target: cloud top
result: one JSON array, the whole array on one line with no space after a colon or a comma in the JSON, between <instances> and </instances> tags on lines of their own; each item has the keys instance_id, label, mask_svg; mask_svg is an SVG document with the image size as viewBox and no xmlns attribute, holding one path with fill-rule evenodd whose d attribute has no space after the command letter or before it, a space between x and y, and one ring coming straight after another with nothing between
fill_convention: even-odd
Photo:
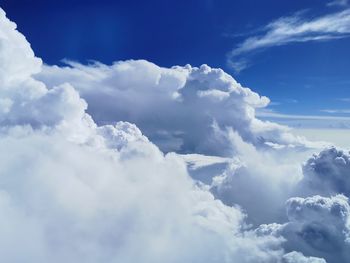
<instances>
[{"instance_id":1,"label":"cloud top","mask_svg":"<svg viewBox=\"0 0 350 263\"><path fill-rule=\"evenodd\" d=\"M210 155L231 156L234 150L229 137L229 129L237 131L242 138L260 148L269 147L273 145L284 147L308 147L312 145L304 139L291 134L287 127L278 125L274 123L261 121L255 117L256 110L268 106L269 100L266 96L261 96L240 84L231 76L220 69L212 68L206 65L195 67L188 65L181 67L164 68L143 60L117 61L111 65L106 65L99 63L84 65L74 62L69 62L67 67L45 66L43 71L34 77L50 86L55 86L67 82L73 85L88 103L88 111L98 123L111 123L117 120L128 121L134 123L154 142L164 151L175 151L183 153L200 153Z\"/></svg>"}]
</instances>

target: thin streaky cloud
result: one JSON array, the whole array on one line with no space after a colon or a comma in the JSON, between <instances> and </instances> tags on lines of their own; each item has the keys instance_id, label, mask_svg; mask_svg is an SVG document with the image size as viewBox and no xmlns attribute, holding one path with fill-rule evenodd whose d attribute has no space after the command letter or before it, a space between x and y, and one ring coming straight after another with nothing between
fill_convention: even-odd
<instances>
[{"instance_id":1,"label":"thin streaky cloud","mask_svg":"<svg viewBox=\"0 0 350 263\"><path fill-rule=\"evenodd\" d=\"M329 120L346 121L350 121L350 117L338 116L334 116L314 115L304 115L286 114L280 113L269 110L260 110L256 112L256 116L259 117L267 118L280 119L290 119L309 120Z\"/></svg>"},{"instance_id":2,"label":"thin streaky cloud","mask_svg":"<svg viewBox=\"0 0 350 263\"><path fill-rule=\"evenodd\" d=\"M282 17L266 25L263 30L263 34L252 36L246 39L235 48L228 54L228 64L237 72L247 68L250 64L246 57L242 59L242 55L247 56L254 52L260 51L264 49L299 42L322 41L327 41L336 39L345 38L350 36L350 9L344 9L346 10L309 19L304 17L303 12L299 12L291 16L286 17Z\"/></svg>"},{"instance_id":3,"label":"thin streaky cloud","mask_svg":"<svg viewBox=\"0 0 350 263\"><path fill-rule=\"evenodd\" d=\"M331 7L335 6L339 6L342 7L347 6L349 2L347 1L349 0L335 0L333 1L332 1L328 3L327 2L327 6Z\"/></svg>"},{"instance_id":4,"label":"thin streaky cloud","mask_svg":"<svg viewBox=\"0 0 350 263\"><path fill-rule=\"evenodd\" d=\"M286 99L282 101L269 101L271 102L267 105L270 106L279 106L287 103L289 104L293 103L292 104L298 103L298 100L294 99Z\"/></svg>"},{"instance_id":5,"label":"thin streaky cloud","mask_svg":"<svg viewBox=\"0 0 350 263\"><path fill-rule=\"evenodd\" d=\"M320 111L322 112L334 114L339 113L344 113L348 114L350 113L350 109L324 109Z\"/></svg>"},{"instance_id":6,"label":"thin streaky cloud","mask_svg":"<svg viewBox=\"0 0 350 263\"><path fill-rule=\"evenodd\" d=\"M281 102L275 101L271 101L269 104L269 106L277 106L281 105Z\"/></svg>"}]
</instances>

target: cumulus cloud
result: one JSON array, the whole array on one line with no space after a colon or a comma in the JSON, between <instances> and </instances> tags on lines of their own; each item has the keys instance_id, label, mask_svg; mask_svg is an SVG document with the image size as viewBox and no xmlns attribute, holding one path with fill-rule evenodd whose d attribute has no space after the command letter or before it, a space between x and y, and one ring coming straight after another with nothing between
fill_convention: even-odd
<instances>
[{"instance_id":1,"label":"cumulus cloud","mask_svg":"<svg viewBox=\"0 0 350 263\"><path fill-rule=\"evenodd\" d=\"M346 262L349 236L349 206L347 197L342 195L328 196L343 191L336 182L346 179L347 169L336 165L347 165L348 155L325 153L327 166L320 165L319 156L313 157L315 165L309 159L302 172L299 164L305 150L310 144L305 139L292 135L287 127L259 120L255 116L255 110L266 106L269 100L242 86L220 69L214 69L204 65L198 68L193 66L162 68L146 61L121 61L109 66L98 63L87 65L69 62L67 67L43 66L41 60L35 56L28 42L0 10L0 147L5 150L0 154L0 253L3 261L10 262L150 262L177 262L301 263ZM322 174L327 169L330 184L323 188L317 186L318 191L329 195L289 199L295 191L294 187ZM158 146L167 152L172 150L192 154L163 153ZM287 215L283 216L281 211L287 198ZM322 167L313 171L306 167Z\"/></svg>"},{"instance_id":2,"label":"cumulus cloud","mask_svg":"<svg viewBox=\"0 0 350 263\"><path fill-rule=\"evenodd\" d=\"M31 262L75 262L81 260L85 262L141 262L180 262L184 261L203 262L209 258L213 262L227 262L236 259L246 262L253 262L261 256L255 255L251 256L248 252L249 248L256 249L269 262L282 253L271 251L268 242L264 242L265 248L259 248L257 244L263 240L242 237L244 215L238 209L225 206L206 191L194 187L186 172L184 164L173 155L164 156L151 144L131 144L119 152L111 152L69 143L60 136L43 136L36 133L30 136L1 139L0 147L13 149L17 154L2 154L1 159L1 190L0 207L2 216L1 223L1 250L2 258L7 261L18 262L25 260Z\"/></svg>"},{"instance_id":3,"label":"cumulus cloud","mask_svg":"<svg viewBox=\"0 0 350 263\"><path fill-rule=\"evenodd\" d=\"M300 250L305 253L319 256L324 258L329 262L346 262L349 257L349 245L350 209L348 199L342 195L338 195L329 198L318 196L303 198L293 198L287 201L287 212L290 222L285 225L282 230L283 234L288 240L286 247Z\"/></svg>"},{"instance_id":4,"label":"cumulus cloud","mask_svg":"<svg viewBox=\"0 0 350 263\"><path fill-rule=\"evenodd\" d=\"M287 263L326 263L326 261L325 260L321 258L311 257L305 257L302 253L293 251L283 256L283 258L282 262Z\"/></svg>"},{"instance_id":5,"label":"cumulus cloud","mask_svg":"<svg viewBox=\"0 0 350 263\"><path fill-rule=\"evenodd\" d=\"M286 204L288 218L288 222L283 224L275 224L261 225L255 232L260 236L270 236L283 237L286 241L283 245L284 249L291 252L284 255L283 259L288 262L347 262L349 255L349 207L348 198L342 195L327 197L315 196L304 198L297 197L289 199ZM313 255L308 259L302 255Z\"/></svg>"},{"instance_id":6,"label":"cumulus cloud","mask_svg":"<svg viewBox=\"0 0 350 263\"><path fill-rule=\"evenodd\" d=\"M248 67L250 62L247 56L253 52L256 52L268 48L285 45L298 42L325 41L348 37L350 32L350 9L346 9L341 11L316 17L312 18L305 18L302 14L306 12L299 12L291 16L286 17L282 17L268 24L262 29L260 30L261 34L247 38L228 54L228 64L238 72ZM333 1L332 5L339 4L341 2L345 4L346 1Z\"/></svg>"},{"instance_id":7,"label":"cumulus cloud","mask_svg":"<svg viewBox=\"0 0 350 263\"><path fill-rule=\"evenodd\" d=\"M188 65L181 67L163 68L144 60L118 61L109 66L99 63L84 65L74 62L67 62L67 67L45 66L43 71L34 77L50 86L57 86L67 82L74 86L88 103L88 111L98 123L111 123L121 120L134 123L155 143L164 151L175 151L183 153L200 153L209 155L232 156L232 146L228 137L228 130L232 129L238 132L243 139L259 148L269 147L273 145L302 147L309 147L310 143L303 138L292 135L287 127L266 121L261 121L255 117L255 110L264 107L269 103L269 99L243 87L229 75L222 70L203 65L199 68Z\"/></svg>"},{"instance_id":8,"label":"cumulus cloud","mask_svg":"<svg viewBox=\"0 0 350 263\"><path fill-rule=\"evenodd\" d=\"M347 262L349 255L349 246L350 208L348 198L343 195L339 195L328 197L322 197L318 195L304 198L298 197L291 198L287 201L286 206L287 210L288 222L283 224L278 224L262 225L255 231L260 235L274 235L277 237L283 237L286 241L283 245L286 251L298 251L306 255L311 255L316 257L323 258L328 262ZM298 255L296 255L290 258L298 258ZM312 262L313 259L308 259ZM318 262L325 262L323 261L315 261ZM286 253L285 257L288 257Z\"/></svg>"},{"instance_id":9,"label":"cumulus cloud","mask_svg":"<svg viewBox=\"0 0 350 263\"><path fill-rule=\"evenodd\" d=\"M243 207L249 216L249 221L257 225L273 221L276 222L282 222L286 219L284 210L285 202L291 195L295 186L303 177L300 165L301 160L303 160L305 153L299 154L293 151L293 157L286 153L277 152L277 154L273 152L259 151L252 145L243 141L237 133L232 132L231 137L233 143L237 148L237 152L234 159L230 162L224 170L212 178L210 189L214 195L228 205L238 204Z\"/></svg>"},{"instance_id":10,"label":"cumulus cloud","mask_svg":"<svg viewBox=\"0 0 350 263\"><path fill-rule=\"evenodd\" d=\"M283 255L280 238L270 237L259 237L249 230L244 221L246 216L238 207L225 205L202 186L196 184L188 175L185 163L174 153L164 154L143 135L135 125L125 122L118 122L113 125L98 125L86 111L87 104L70 83L49 87L31 76L41 70L41 60L35 57L24 37L16 30L16 26L5 17L5 13L0 11L0 64L4 68L0 71L2 106L0 120L1 132L0 147L7 150L0 153L0 197L1 225L0 252L3 261L12 262L200 262L208 261L213 262L278 262ZM258 103L261 99L253 94Z\"/></svg>"},{"instance_id":11,"label":"cumulus cloud","mask_svg":"<svg viewBox=\"0 0 350 263\"><path fill-rule=\"evenodd\" d=\"M112 123L119 120L124 120L135 123L155 144L165 151L175 151L179 153L197 153L184 157L190 165L190 175L196 180L209 186L211 192L228 206L239 204L250 215L248 219L256 224L285 219L284 205L292 188L302 176L300 163L308 155L303 151L300 155L297 150L319 146L301 137L294 136L287 127L270 122L264 122L255 117L255 110L266 106L269 100L242 86L221 69L214 69L204 64L199 68L188 65L184 67L161 68L150 62L141 60L137 61L118 61L109 66L99 63L87 65L71 62L66 67L46 66L43 72L34 77L53 86L68 82L78 89L80 94L89 104L88 111L98 123ZM192 163L198 164L203 155L216 156L211 158L215 164L198 167ZM251 199L250 194L255 191L259 191L259 199ZM277 150L277 154L261 151L270 149ZM296 156L287 158L288 152L293 152ZM286 162L281 158L286 153ZM219 161L217 156L226 157ZM268 212L265 207L270 207Z\"/></svg>"},{"instance_id":12,"label":"cumulus cloud","mask_svg":"<svg viewBox=\"0 0 350 263\"><path fill-rule=\"evenodd\" d=\"M350 197L350 157L349 152L342 150L338 150L335 146L322 151L318 154L314 154L311 158L308 159L303 168L304 177L303 178L299 185L299 194L319 194L328 196L340 193Z\"/></svg>"}]
</instances>

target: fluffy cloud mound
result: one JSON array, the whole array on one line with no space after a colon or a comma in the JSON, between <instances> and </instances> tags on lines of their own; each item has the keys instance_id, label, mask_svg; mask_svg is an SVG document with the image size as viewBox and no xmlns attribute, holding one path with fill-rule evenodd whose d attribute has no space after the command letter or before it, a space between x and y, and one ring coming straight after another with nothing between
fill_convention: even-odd
<instances>
[{"instance_id":1,"label":"fluffy cloud mound","mask_svg":"<svg viewBox=\"0 0 350 263\"><path fill-rule=\"evenodd\" d=\"M89 65L84 65L74 62L66 61L67 67L45 66L43 71L35 77L52 87L68 82L76 88L89 105L88 111L98 123L110 123L120 120L128 121L134 123L155 143L164 151L175 151L185 153L200 153L209 155L232 156L234 149L228 137L230 130L234 130L246 141L258 147L303 147L311 145L304 139L290 134L288 128L274 123L264 122L255 117L255 109L267 106L269 99L241 86L236 80L222 70L203 65L199 68L188 65L181 67L164 68L143 60L118 61L109 66L97 62Z\"/></svg>"},{"instance_id":2,"label":"fluffy cloud mound","mask_svg":"<svg viewBox=\"0 0 350 263\"><path fill-rule=\"evenodd\" d=\"M306 257L302 254L294 251L295 252L291 252L283 256L283 258L282 262L287 263L325 263L327 262L323 259L314 257Z\"/></svg>"},{"instance_id":3,"label":"fluffy cloud mound","mask_svg":"<svg viewBox=\"0 0 350 263\"><path fill-rule=\"evenodd\" d=\"M2 132L16 126L24 126L39 130L50 130L55 129L65 131L66 136L74 140L86 141L94 124L90 116L85 113L88 104L81 98L76 90L70 84L65 84L48 89L45 84L36 80L31 76L41 71L42 61L35 56L29 44L22 35L15 30L16 26L5 17L5 13L1 9L0 14L0 42L1 46L0 55L0 82L1 86L0 113L0 123Z\"/></svg>"},{"instance_id":4,"label":"fluffy cloud mound","mask_svg":"<svg viewBox=\"0 0 350 263\"><path fill-rule=\"evenodd\" d=\"M290 223L288 223L284 230L291 246L299 246L300 250L308 254L317 255L323 257L329 262L346 262L350 255L349 252L350 208L347 197L341 195L337 195L329 198L316 196L305 198L293 198L287 201L287 212Z\"/></svg>"},{"instance_id":5,"label":"fluffy cloud mound","mask_svg":"<svg viewBox=\"0 0 350 263\"><path fill-rule=\"evenodd\" d=\"M297 197L289 199L286 204L287 208L287 214L289 222L281 225L277 224L263 225L256 232L261 235L274 235L277 237L283 237L287 240L283 246L288 251L300 251L307 255L311 255L323 258L329 263L336 262L347 262L350 256L349 252L350 244L349 240L350 228L350 208L348 198L342 195L335 195L337 196L327 197L315 196L304 198ZM284 256L289 258L288 254ZM313 262L311 258L309 262ZM295 258L299 257L296 254Z\"/></svg>"},{"instance_id":6,"label":"fluffy cloud mound","mask_svg":"<svg viewBox=\"0 0 350 263\"><path fill-rule=\"evenodd\" d=\"M3 259L9 262L75 262L79 261L90 262L165 262L202 262L211 258L213 262L228 262L236 258L244 262L252 262L261 256L255 255L248 261L249 248L256 249L269 263L282 252L276 250L276 256L270 255L269 242L264 242L265 248L259 248L257 243L262 241L243 237L242 230L244 216L239 209L227 207L212 197L209 193L193 186L187 175L184 165L173 155L163 156L154 146L147 144L132 143L119 152L111 152L69 143L60 136L34 135L17 138L6 137L0 141L1 147L14 150L17 154L2 154L1 159L1 183L0 208L2 216L1 221L1 254Z\"/></svg>"},{"instance_id":7,"label":"fluffy cloud mound","mask_svg":"<svg viewBox=\"0 0 350 263\"><path fill-rule=\"evenodd\" d=\"M4 150L0 155L0 253L3 261L8 262L153 262L251 262L279 262L284 254L280 238L272 236L259 237L245 225L245 215L237 206L227 206L217 199L204 187L195 183L188 175L185 163L174 153L164 154L142 134L135 125L125 122L119 122L114 125L97 125L86 111L87 104L70 83L50 87L32 77L41 70L41 60L35 57L27 41L16 29L16 25L7 19L4 12L0 10L0 77L1 81L0 146Z\"/></svg>"},{"instance_id":8,"label":"fluffy cloud mound","mask_svg":"<svg viewBox=\"0 0 350 263\"><path fill-rule=\"evenodd\" d=\"M222 172L213 177L210 187L211 192L218 198L228 205L238 204L244 208L248 213L250 221L255 224L267 223L285 220L285 201L292 195L294 188L303 176L300 165L300 160L296 157L297 153L293 153L293 158L280 152L273 152L259 151L252 145L243 141L241 137L236 133L231 133L230 137L237 150L236 158L233 159Z\"/></svg>"},{"instance_id":9,"label":"fluffy cloud mound","mask_svg":"<svg viewBox=\"0 0 350 263\"><path fill-rule=\"evenodd\" d=\"M341 193L349 197L350 195L350 157L349 153L332 147L324 150L319 153L312 156L306 163L303 168L304 178L300 186L302 192L327 195L333 195L339 193Z\"/></svg>"},{"instance_id":10,"label":"fluffy cloud mound","mask_svg":"<svg viewBox=\"0 0 350 263\"><path fill-rule=\"evenodd\" d=\"M335 149L325 150L307 162L301 175L300 156L290 149L310 147L310 143L289 133L288 128L272 123L259 121L255 116L256 109L267 105L269 100L242 86L222 70L207 66L162 68L146 61L131 61L117 62L110 66L97 63L86 65L69 62L67 67L43 66L41 60L35 56L28 42L0 10L0 147L5 150L0 155L0 255L4 262L95 262L156 263L160 262L317 263L345 263L349 257L349 205L347 197L333 193L347 194L348 155ZM310 187L302 188L308 182L320 184L325 176L323 188L319 184L315 189L328 197L289 198L296 192L295 187L306 190L299 196L308 196ZM158 146L167 152L171 150L192 154L163 153ZM277 152L271 149L282 148L286 150ZM287 199L287 215L283 210ZM195 175L195 169L203 169Z\"/></svg>"}]
</instances>

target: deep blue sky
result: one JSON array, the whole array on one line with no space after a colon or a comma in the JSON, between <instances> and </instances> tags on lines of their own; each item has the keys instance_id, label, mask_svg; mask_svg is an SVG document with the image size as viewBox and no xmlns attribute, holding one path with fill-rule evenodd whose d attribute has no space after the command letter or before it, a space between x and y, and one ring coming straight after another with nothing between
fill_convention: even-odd
<instances>
[{"instance_id":1,"label":"deep blue sky","mask_svg":"<svg viewBox=\"0 0 350 263\"><path fill-rule=\"evenodd\" d=\"M322 115L321 109L350 109L350 103L339 101L339 98L350 97L350 38L319 42L312 42L292 44L267 49L253 57L252 66L237 74L226 64L226 54L259 28L280 17L291 15L300 10L308 10L308 16L317 16L339 11L339 7L326 7L326 1L316 0L282 1L278 0L271 1L243 0L245 1L217 0L169 1L165 0L131 1L84 0L56 1L2 0L0 4L11 20L16 22L20 31L26 36L36 54L49 64L57 64L64 58L85 62L91 58L108 64L116 60L135 59L146 59L162 66L183 65L189 63L196 66L205 63L215 67L220 67L234 76L240 83L253 89L279 103L271 108L283 113Z\"/></svg>"}]
</instances>

